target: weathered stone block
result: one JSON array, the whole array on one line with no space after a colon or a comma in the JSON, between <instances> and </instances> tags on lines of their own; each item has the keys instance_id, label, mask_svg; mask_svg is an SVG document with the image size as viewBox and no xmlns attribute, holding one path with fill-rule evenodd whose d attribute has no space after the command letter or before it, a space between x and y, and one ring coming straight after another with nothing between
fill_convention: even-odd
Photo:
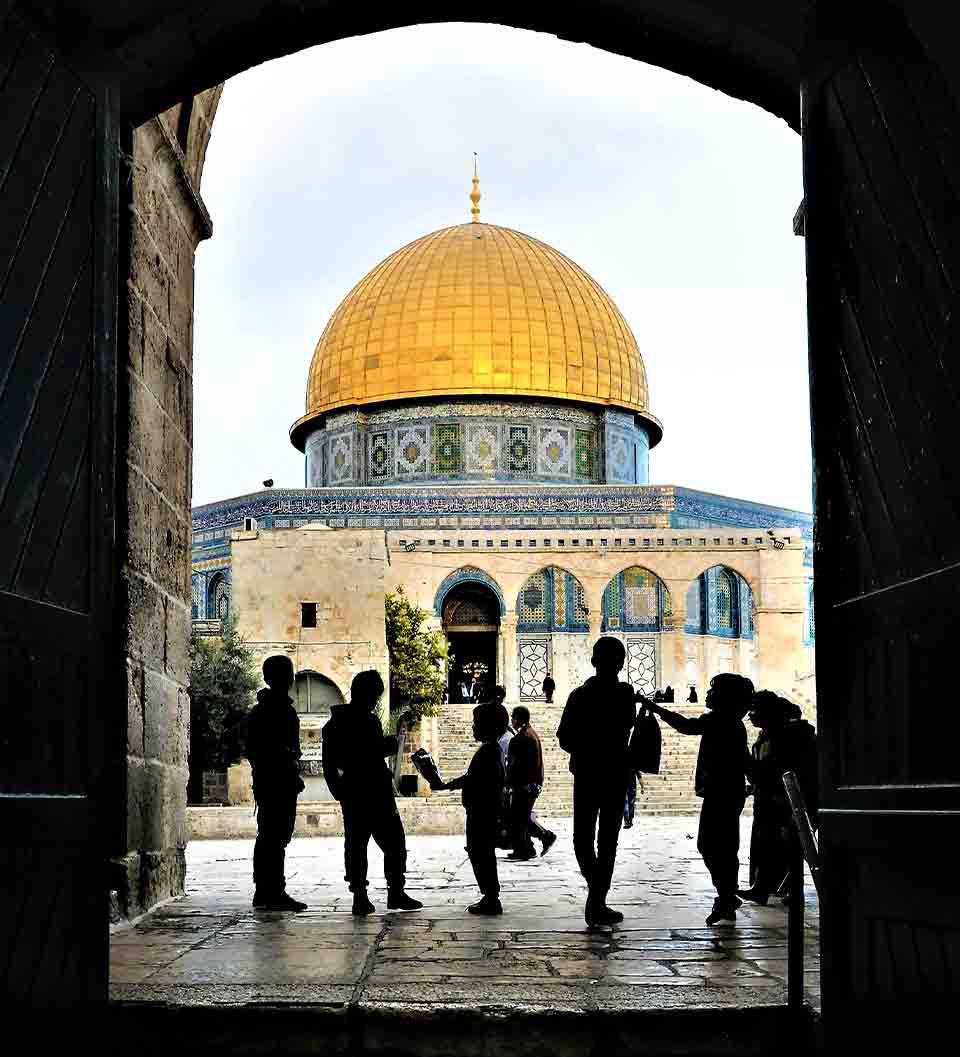
<instances>
[{"instance_id":1,"label":"weathered stone block","mask_svg":"<svg viewBox=\"0 0 960 1057\"><path fill-rule=\"evenodd\" d=\"M138 374L142 373L143 359L144 325L144 307L143 302L135 286L128 280L124 289L124 295L126 300L127 332L128 340L127 344L128 364Z\"/></svg>"},{"instance_id":2,"label":"weathered stone block","mask_svg":"<svg viewBox=\"0 0 960 1057\"><path fill-rule=\"evenodd\" d=\"M184 686L188 685L190 668L189 647L189 640L191 628L191 617L189 605L185 602L181 607L173 600L169 600L166 611L165 650L166 665L164 669L167 676Z\"/></svg>"},{"instance_id":3,"label":"weathered stone block","mask_svg":"<svg viewBox=\"0 0 960 1057\"><path fill-rule=\"evenodd\" d=\"M189 708L185 706L183 685L156 671L147 668L144 673L144 707L143 736L144 754L147 759L173 764L186 765L188 751L187 736Z\"/></svg>"},{"instance_id":4,"label":"weathered stone block","mask_svg":"<svg viewBox=\"0 0 960 1057\"><path fill-rule=\"evenodd\" d=\"M186 869L185 851L183 846L147 851L142 854L140 882L140 905L145 909L163 900L182 894L184 890Z\"/></svg>"},{"instance_id":5,"label":"weathered stone block","mask_svg":"<svg viewBox=\"0 0 960 1057\"><path fill-rule=\"evenodd\" d=\"M128 457L156 487L162 490L168 474L166 455L164 449L164 416L159 404L137 376L129 371L128 428L129 445Z\"/></svg>"},{"instance_id":6,"label":"weathered stone block","mask_svg":"<svg viewBox=\"0 0 960 1057\"><path fill-rule=\"evenodd\" d=\"M126 662L127 682L127 729L126 752L128 756L142 756L144 751L144 670L142 664L128 658Z\"/></svg>"},{"instance_id":7,"label":"weathered stone block","mask_svg":"<svg viewBox=\"0 0 960 1057\"><path fill-rule=\"evenodd\" d=\"M165 849L185 844L186 789L188 778L187 768L148 759L145 764L141 789L142 819L141 840L136 845L144 849Z\"/></svg>"},{"instance_id":8,"label":"weathered stone block","mask_svg":"<svg viewBox=\"0 0 960 1057\"><path fill-rule=\"evenodd\" d=\"M128 472L127 483L127 502L125 511L124 540L124 560L131 569L141 573L151 573L154 542L157 499L155 491L141 474L132 469Z\"/></svg>"},{"instance_id":9,"label":"weathered stone block","mask_svg":"<svg viewBox=\"0 0 960 1057\"><path fill-rule=\"evenodd\" d=\"M168 337L166 329L153 313L147 312L144 322L144 335L142 380L151 393L162 406L166 381L166 370Z\"/></svg>"},{"instance_id":10,"label":"weathered stone block","mask_svg":"<svg viewBox=\"0 0 960 1057\"><path fill-rule=\"evenodd\" d=\"M190 530L183 511L174 509L164 498L158 498L152 524L152 535L153 539L151 573L153 579L165 589L186 603L190 598L184 594L184 570L188 567L190 551Z\"/></svg>"},{"instance_id":11,"label":"weathered stone block","mask_svg":"<svg viewBox=\"0 0 960 1057\"><path fill-rule=\"evenodd\" d=\"M123 607L125 623L126 652L133 658L142 660L145 665L160 671L164 665L166 630L166 602L159 590L139 575L130 570L124 570L121 574L121 603Z\"/></svg>"},{"instance_id":12,"label":"weathered stone block","mask_svg":"<svg viewBox=\"0 0 960 1057\"><path fill-rule=\"evenodd\" d=\"M192 449L185 435L176 423L168 418L164 422L164 446L167 458L166 471L166 493L172 504L189 517L192 486Z\"/></svg>"}]
</instances>

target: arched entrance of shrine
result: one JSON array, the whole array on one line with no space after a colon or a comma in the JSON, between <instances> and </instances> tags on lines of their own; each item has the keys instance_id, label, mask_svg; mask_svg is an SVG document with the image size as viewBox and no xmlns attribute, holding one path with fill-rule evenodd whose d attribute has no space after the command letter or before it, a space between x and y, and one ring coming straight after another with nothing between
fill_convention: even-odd
<instances>
[{"instance_id":1,"label":"arched entrance of shrine","mask_svg":"<svg viewBox=\"0 0 960 1057\"><path fill-rule=\"evenodd\" d=\"M441 618L442 626L448 640L453 659L448 671L448 695L451 702L469 703L482 700L489 696L498 680L498 645L500 621L500 608L499 601L491 588L483 582L468 580L453 587L446 595L443 601Z\"/></svg>"}]
</instances>

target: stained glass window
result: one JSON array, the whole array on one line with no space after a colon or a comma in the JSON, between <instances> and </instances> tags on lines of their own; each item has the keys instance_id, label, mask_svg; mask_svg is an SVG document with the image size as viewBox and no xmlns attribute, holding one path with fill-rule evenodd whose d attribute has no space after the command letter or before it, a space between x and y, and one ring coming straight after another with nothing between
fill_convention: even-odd
<instances>
[{"instance_id":1,"label":"stained glass window","mask_svg":"<svg viewBox=\"0 0 960 1057\"><path fill-rule=\"evenodd\" d=\"M716 599L716 621L719 629L733 629L733 593L735 585L730 574L725 571L720 571L717 576Z\"/></svg>"},{"instance_id":2,"label":"stained glass window","mask_svg":"<svg viewBox=\"0 0 960 1057\"><path fill-rule=\"evenodd\" d=\"M462 427L457 424L435 425L433 429L433 469L436 474L459 474L463 472L463 450Z\"/></svg>"},{"instance_id":3,"label":"stained glass window","mask_svg":"<svg viewBox=\"0 0 960 1057\"><path fill-rule=\"evenodd\" d=\"M579 478L592 481L595 477L596 462L595 439L593 432L589 430L583 430L577 429L575 438L576 454L576 473Z\"/></svg>"},{"instance_id":4,"label":"stained glass window","mask_svg":"<svg viewBox=\"0 0 960 1057\"><path fill-rule=\"evenodd\" d=\"M522 426L511 426L509 430L508 445L508 465L510 474L527 474L530 469L530 449L529 428Z\"/></svg>"},{"instance_id":5,"label":"stained glass window","mask_svg":"<svg viewBox=\"0 0 960 1057\"><path fill-rule=\"evenodd\" d=\"M532 575L526 582L521 590L518 602L518 623L547 625L547 581L548 571L544 570Z\"/></svg>"},{"instance_id":6,"label":"stained glass window","mask_svg":"<svg viewBox=\"0 0 960 1057\"><path fill-rule=\"evenodd\" d=\"M208 618L223 620L229 615L229 587L223 574L217 574L211 582L208 596L209 602L209 609Z\"/></svg>"}]
</instances>

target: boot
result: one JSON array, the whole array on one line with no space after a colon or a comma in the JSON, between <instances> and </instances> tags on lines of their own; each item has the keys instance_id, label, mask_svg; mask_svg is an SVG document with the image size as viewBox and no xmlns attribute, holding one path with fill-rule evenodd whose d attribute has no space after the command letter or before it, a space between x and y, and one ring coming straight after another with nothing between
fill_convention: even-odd
<instances>
[{"instance_id":1,"label":"boot","mask_svg":"<svg viewBox=\"0 0 960 1057\"><path fill-rule=\"evenodd\" d=\"M706 925L711 926L725 922L730 923L735 923L737 914L736 907L728 902L722 902L719 898L714 901L712 912L706 917Z\"/></svg>"},{"instance_id":2,"label":"boot","mask_svg":"<svg viewBox=\"0 0 960 1057\"><path fill-rule=\"evenodd\" d=\"M483 896L478 902L468 907L468 912L477 915L497 916L503 914L503 908L500 899L495 896Z\"/></svg>"},{"instance_id":3,"label":"boot","mask_svg":"<svg viewBox=\"0 0 960 1057\"><path fill-rule=\"evenodd\" d=\"M352 914L355 916L367 916L374 913L376 909L367 896L365 891L354 893L352 908Z\"/></svg>"},{"instance_id":4,"label":"boot","mask_svg":"<svg viewBox=\"0 0 960 1057\"><path fill-rule=\"evenodd\" d=\"M423 908L423 903L409 896L402 888L398 890L388 890L387 910L409 910L407 911L419 910Z\"/></svg>"}]
</instances>

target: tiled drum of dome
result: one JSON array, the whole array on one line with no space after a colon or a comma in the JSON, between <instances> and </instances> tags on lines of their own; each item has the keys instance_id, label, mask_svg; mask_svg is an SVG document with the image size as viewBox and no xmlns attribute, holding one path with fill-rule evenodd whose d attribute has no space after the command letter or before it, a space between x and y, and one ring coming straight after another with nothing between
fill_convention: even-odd
<instances>
[{"instance_id":1,"label":"tiled drum of dome","mask_svg":"<svg viewBox=\"0 0 960 1057\"><path fill-rule=\"evenodd\" d=\"M530 428L523 426L511 426L508 430L508 445L507 458L508 472L512 475L521 475L529 473L531 468L530 451Z\"/></svg>"},{"instance_id":2,"label":"tiled drum of dome","mask_svg":"<svg viewBox=\"0 0 960 1057\"><path fill-rule=\"evenodd\" d=\"M371 479L379 479L393 476L392 439L391 432L379 432L370 435L369 439L368 472Z\"/></svg>"},{"instance_id":3,"label":"tiled drum of dome","mask_svg":"<svg viewBox=\"0 0 960 1057\"><path fill-rule=\"evenodd\" d=\"M345 433L331 438L329 445L329 476L331 484L350 483L353 479L353 434Z\"/></svg>"},{"instance_id":4,"label":"tiled drum of dome","mask_svg":"<svg viewBox=\"0 0 960 1057\"><path fill-rule=\"evenodd\" d=\"M591 431L578 429L575 434L576 454L576 471L577 477L586 480L593 480L596 473L596 466L595 437Z\"/></svg>"},{"instance_id":5,"label":"tiled drum of dome","mask_svg":"<svg viewBox=\"0 0 960 1057\"><path fill-rule=\"evenodd\" d=\"M570 435L569 430L557 427L539 427L538 457L538 472L545 475L570 475Z\"/></svg>"}]
</instances>

